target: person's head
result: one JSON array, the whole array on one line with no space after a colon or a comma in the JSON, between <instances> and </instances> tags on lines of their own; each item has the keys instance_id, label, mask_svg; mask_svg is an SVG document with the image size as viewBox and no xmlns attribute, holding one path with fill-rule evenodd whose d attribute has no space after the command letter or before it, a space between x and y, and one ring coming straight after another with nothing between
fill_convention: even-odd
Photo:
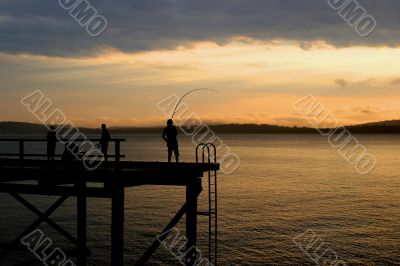
<instances>
[{"instance_id":1,"label":"person's head","mask_svg":"<svg viewBox=\"0 0 400 266\"><path fill-rule=\"evenodd\" d=\"M173 124L173 120L172 119L168 119L167 124L168 126L172 126Z\"/></svg>"},{"instance_id":2,"label":"person's head","mask_svg":"<svg viewBox=\"0 0 400 266\"><path fill-rule=\"evenodd\" d=\"M101 130L102 128L103 130L106 129L106 124L102 124L101 126Z\"/></svg>"}]
</instances>

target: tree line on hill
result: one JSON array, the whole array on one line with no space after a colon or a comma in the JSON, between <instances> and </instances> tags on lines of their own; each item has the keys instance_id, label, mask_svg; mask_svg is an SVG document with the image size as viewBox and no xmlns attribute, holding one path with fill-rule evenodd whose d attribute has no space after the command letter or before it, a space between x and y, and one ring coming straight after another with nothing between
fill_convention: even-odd
<instances>
[{"instance_id":1,"label":"tree line on hill","mask_svg":"<svg viewBox=\"0 0 400 266\"><path fill-rule=\"evenodd\" d=\"M209 125L210 129L217 134L318 134L317 130L313 128L303 127L291 127L271 125L263 124L264 125L250 124L222 124L220 125ZM0 135L44 135L47 133L47 129L44 125L38 124L18 122L0 122ZM382 122L382 123L365 124L345 127L353 134L400 134L400 124ZM162 130L162 127L111 127L110 132L121 135L128 134L161 134ZM84 133L90 135L96 135L100 133L100 128L79 128ZM325 132L329 131L331 129L321 129Z\"/></svg>"}]
</instances>

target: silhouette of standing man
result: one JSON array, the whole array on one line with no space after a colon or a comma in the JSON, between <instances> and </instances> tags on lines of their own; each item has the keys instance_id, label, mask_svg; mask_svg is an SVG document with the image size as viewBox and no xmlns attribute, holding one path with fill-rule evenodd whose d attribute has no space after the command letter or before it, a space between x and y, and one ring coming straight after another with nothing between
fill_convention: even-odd
<instances>
[{"instance_id":1,"label":"silhouette of standing man","mask_svg":"<svg viewBox=\"0 0 400 266\"><path fill-rule=\"evenodd\" d=\"M179 153L177 137L178 133L176 128L173 124L173 120L169 119L167 122L167 126L163 131L163 133L162 138L167 142L168 152L168 160L169 164L171 162L172 152L173 151L175 155L176 161L178 164L179 160Z\"/></svg>"},{"instance_id":2,"label":"silhouette of standing man","mask_svg":"<svg viewBox=\"0 0 400 266\"><path fill-rule=\"evenodd\" d=\"M56 147L57 139L55 129L53 126L51 126L46 138L47 140L47 157L48 161L52 161L54 160Z\"/></svg>"},{"instance_id":3,"label":"silhouette of standing man","mask_svg":"<svg viewBox=\"0 0 400 266\"><path fill-rule=\"evenodd\" d=\"M101 144L100 142L101 147L101 151L103 154L105 158L105 161L107 161L108 143L111 139L111 136L108 130L107 129L105 124L102 124L101 129Z\"/></svg>"}]
</instances>

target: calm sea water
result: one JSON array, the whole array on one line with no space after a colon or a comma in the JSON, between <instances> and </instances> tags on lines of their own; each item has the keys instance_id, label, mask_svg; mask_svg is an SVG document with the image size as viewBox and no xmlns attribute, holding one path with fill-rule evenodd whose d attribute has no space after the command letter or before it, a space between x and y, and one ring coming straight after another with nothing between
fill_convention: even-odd
<instances>
[{"instance_id":1,"label":"calm sea water","mask_svg":"<svg viewBox=\"0 0 400 266\"><path fill-rule=\"evenodd\" d=\"M308 230L312 230L349 265L400 265L400 179L399 175L400 159L400 136L356 136L378 160L375 170L367 175L359 175L323 137L315 135L221 135L222 139L241 157L241 167L231 175L219 174L219 265L314 265L311 259L294 244L293 238ZM126 190L125 265L133 265L184 202L184 190L180 188L145 186ZM88 265L109 265L110 245L110 200L89 199L88 204L88 245L92 253ZM0 238L2 242L9 241L36 217L9 196L1 194L0 199ZM165 145L159 136L120 136L126 138L122 151L129 160L164 161L166 156ZM71 199L52 215L53 219L73 233L75 229L75 199ZM150 265L179 265L171 254L161 247L152 258ZM181 137L181 153L183 161L194 161L194 148L189 139ZM48 226L41 226L46 235L52 238L53 242L65 251L72 247ZM205 240L207 226L206 219L199 217L199 247L206 256L207 248ZM27 251L11 252L7 261L2 261L0 265L11 265L23 258L35 258ZM43 209L56 197L28 197ZM13 147L2 145L1 150L13 151ZM201 206L205 207L206 194L201 197ZM184 220L179 227L184 232Z\"/></svg>"}]
</instances>

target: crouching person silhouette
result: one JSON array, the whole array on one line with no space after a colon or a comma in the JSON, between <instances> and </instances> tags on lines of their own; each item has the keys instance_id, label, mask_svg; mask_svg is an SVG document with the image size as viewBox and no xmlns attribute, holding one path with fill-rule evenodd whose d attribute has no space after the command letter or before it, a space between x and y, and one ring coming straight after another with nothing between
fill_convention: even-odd
<instances>
[{"instance_id":1,"label":"crouching person silhouette","mask_svg":"<svg viewBox=\"0 0 400 266\"><path fill-rule=\"evenodd\" d=\"M162 138L167 142L168 152L168 160L169 164L171 162L172 152L174 152L175 157L177 164L179 161L179 151L177 137L178 134L177 129L173 124L173 120L171 119L170 118L167 122L167 127L165 127L163 131Z\"/></svg>"}]
</instances>

